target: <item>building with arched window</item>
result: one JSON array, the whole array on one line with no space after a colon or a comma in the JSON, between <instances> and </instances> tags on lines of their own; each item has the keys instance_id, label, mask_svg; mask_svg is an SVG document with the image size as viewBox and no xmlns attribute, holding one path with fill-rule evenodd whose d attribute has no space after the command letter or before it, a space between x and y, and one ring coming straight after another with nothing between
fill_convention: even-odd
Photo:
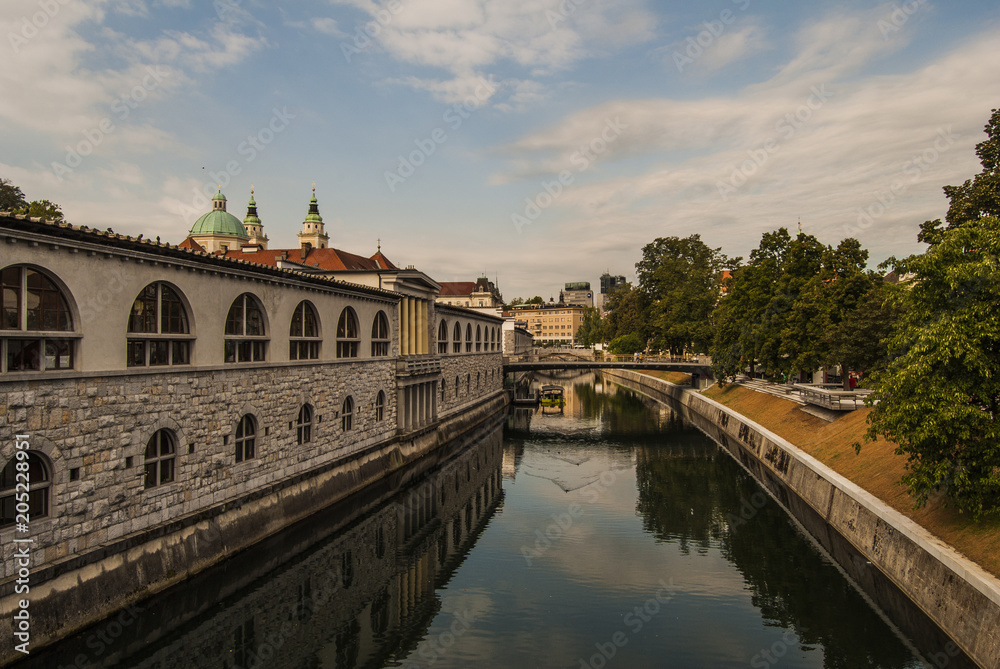
<instances>
[{"instance_id":1,"label":"building with arched window","mask_svg":"<svg viewBox=\"0 0 1000 669\"><path fill-rule=\"evenodd\" d=\"M5 251L0 263L0 418L14 434L27 435L25 457L32 483L30 506L33 569L39 572L59 564L81 580L74 590L56 590L31 604L71 612L81 592L101 592L100 605L115 608L174 579L179 564L198 571L349 492L339 482L357 476L358 454L365 453L367 483L442 445L443 434L460 434L506 405L500 382L469 384L502 364L501 354L489 344L503 319L434 302L440 285L416 268L397 269L380 250L369 259L322 244L326 229L315 227L300 249L269 249L253 196L245 225L227 213L222 192L180 245L0 213L0 230ZM4 574L13 574L16 503L11 484L17 457L13 440L0 442L0 551ZM57 630L36 619L31 638L42 640L70 632L91 613L71 614Z\"/></svg>"}]
</instances>

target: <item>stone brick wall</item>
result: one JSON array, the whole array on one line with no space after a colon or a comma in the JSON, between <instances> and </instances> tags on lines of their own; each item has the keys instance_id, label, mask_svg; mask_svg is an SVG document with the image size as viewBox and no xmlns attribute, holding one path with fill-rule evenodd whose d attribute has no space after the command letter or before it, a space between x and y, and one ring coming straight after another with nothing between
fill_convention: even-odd
<instances>
[{"instance_id":1,"label":"stone brick wall","mask_svg":"<svg viewBox=\"0 0 1000 669\"><path fill-rule=\"evenodd\" d=\"M502 354L498 352L447 356L441 357L441 375L443 384L439 385L438 406L438 415L442 416L463 406L474 402L501 389L503 384Z\"/></svg>"},{"instance_id":2,"label":"stone brick wall","mask_svg":"<svg viewBox=\"0 0 1000 669\"><path fill-rule=\"evenodd\" d=\"M140 533L169 520L203 510L341 458L395 436L395 359L364 361L279 365L119 375L0 384L0 412L12 433L28 434L32 449L44 453L52 466L49 517L31 519L33 574L53 562L134 533ZM150 437L160 428L171 429L177 437L174 482L144 489L144 453ZM257 419L256 458L235 463L235 431L240 418L248 412ZM300 408L308 402L314 408L313 441L299 446L295 424ZM12 526L0 532L3 555L3 579L14 574ZM352 430L343 432L340 411L348 394L355 402ZM376 422L373 404L378 391L385 391L386 403L383 419ZM14 442L6 437L0 447L0 458L5 463L13 454Z\"/></svg>"}]
</instances>

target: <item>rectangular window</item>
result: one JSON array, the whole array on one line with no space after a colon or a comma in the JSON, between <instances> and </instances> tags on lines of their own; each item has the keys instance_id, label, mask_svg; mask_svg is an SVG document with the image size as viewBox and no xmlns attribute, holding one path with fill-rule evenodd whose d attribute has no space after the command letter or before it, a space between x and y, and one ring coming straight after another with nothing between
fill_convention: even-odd
<instances>
[{"instance_id":1,"label":"rectangular window","mask_svg":"<svg viewBox=\"0 0 1000 669\"><path fill-rule=\"evenodd\" d=\"M174 365L183 364L189 364L190 360L190 342L186 341L172 341L171 346L172 362Z\"/></svg>"},{"instance_id":2,"label":"rectangular window","mask_svg":"<svg viewBox=\"0 0 1000 669\"><path fill-rule=\"evenodd\" d=\"M46 370L63 369L73 369L73 364L72 354L73 350L73 342L69 340L45 340L45 346Z\"/></svg>"},{"instance_id":3,"label":"rectangular window","mask_svg":"<svg viewBox=\"0 0 1000 669\"><path fill-rule=\"evenodd\" d=\"M6 371L10 372L17 371L27 371L31 370L36 371L40 370L40 362L39 357L41 340L8 339L7 342L7 360Z\"/></svg>"},{"instance_id":4,"label":"rectangular window","mask_svg":"<svg viewBox=\"0 0 1000 669\"><path fill-rule=\"evenodd\" d=\"M154 366L165 365L169 364L169 341L149 341L149 365Z\"/></svg>"}]
</instances>

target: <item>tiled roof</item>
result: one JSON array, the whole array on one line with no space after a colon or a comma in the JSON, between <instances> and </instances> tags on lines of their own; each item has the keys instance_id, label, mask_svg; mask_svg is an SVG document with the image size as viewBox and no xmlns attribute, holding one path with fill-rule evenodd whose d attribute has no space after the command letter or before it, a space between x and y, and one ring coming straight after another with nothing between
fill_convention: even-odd
<instances>
[{"instance_id":1,"label":"tiled roof","mask_svg":"<svg viewBox=\"0 0 1000 669\"><path fill-rule=\"evenodd\" d=\"M440 282L441 288L439 296L443 297L456 296L468 296L476 291L476 282Z\"/></svg>"},{"instance_id":2,"label":"tiled roof","mask_svg":"<svg viewBox=\"0 0 1000 669\"><path fill-rule=\"evenodd\" d=\"M259 250L251 253L231 250L226 252L224 257L273 266L277 266L279 260L285 259L289 261L329 271L360 271L386 269L396 269L386 258L387 267L382 266L374 259L368 258L332 248L311 248L307 253L301 248L295 249L275 249Z\"/></svg>"}]
</instances>

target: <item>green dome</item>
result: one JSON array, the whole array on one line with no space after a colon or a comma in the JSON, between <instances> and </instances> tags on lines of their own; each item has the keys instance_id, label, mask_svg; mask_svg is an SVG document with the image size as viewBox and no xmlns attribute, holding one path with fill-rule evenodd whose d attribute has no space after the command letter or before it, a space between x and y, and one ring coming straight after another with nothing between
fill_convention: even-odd
<instances>
[{"instance_id":1,"label":"green dome","mask_svg":"<svg viewBox=\"0 0 1000 669\"><path fill-rule=\"evenodd\" d=\"M189 235L227 235L239 237L245 239L249 239L249 235L240 220L233 215L223 210L213 210L200 217L191 229Z\"/></svg>"},{"instance_id":2,"label":"green dome","mask_svg":"<svg viewBox=\"0 0 1000 669\"><path fill-rule=\"evenodd\" d=\"M189 236L202 235L219 235L232 236L244 239L250 238L243 224L233 215L226 212L226 199L221 190L212 198L213 210L205 214L199 218L189 232Z\"/></svg>"}]
</instances>

